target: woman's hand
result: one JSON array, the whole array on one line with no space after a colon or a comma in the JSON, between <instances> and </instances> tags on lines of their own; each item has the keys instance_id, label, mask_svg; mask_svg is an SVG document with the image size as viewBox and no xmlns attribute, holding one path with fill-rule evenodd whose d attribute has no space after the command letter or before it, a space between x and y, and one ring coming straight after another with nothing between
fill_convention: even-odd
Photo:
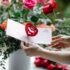
<instances>
[{"instance_id":1,"label":"woman's hand","mask_svg":"<svg viewBox=\"0 0 70 70\"><path fill-rule=\"evenodd\" d=\"M41 55L44 50L46 51L46 49L44 49L38 45L36 44L32 44L34 43L30 44L22 42L21 42L21 46L22 50L26 52L27 55L32 56L36 56ZM46 28L44 27L48 28L48 27L52 29L52 31L55 31L56 29L55 25L51 24L50 26L45 24L42 24L37 27ZM25 24L26 24L26 23L25 22Z\"/></svg>"},{"instance_id":2,"label":"woman's hand","mask_svg":"<svg viewBox=\"0 0 70 70\"><path fill-rule=\"evenodd\" d=\"M28 56L41 56L50 60L53 61L60 63L64 63L67 64L65 63L70 64L70 52L66 51L67 52L63 51L54 51L46 50L45 48L45 50L38 45L36 44L30 44L22 42L21 43L21 47L23 51L25 51ZM54 38L53 36L53 41L51 45L50 46L58 48L61 47L65 47L63 48L68 47L70 47L70 37L68 36L55 36Z\"/></svg>"},{"instance_id":3,"label":"woman's hand","mask_svg":"<svg viewBox=\"0 0 70 70\"><path fill-rule=\"evenodd\" d=\"M39 45L35 44L32 43L32 44L27 43L23 42L21 42L21 47L24 52L25 50L25 53L29 56L40 56L42 49Z\"/></svg>"},{"instance_id":4,"label":"woman's hand","mask_svg":"<svg viewBox=\"0 0 70 70\"><path fill-rule=\"evenodd\" d=\"M55 36L51 39L53 40L51 45L49 45L49 46L57 48L65 48L70 47L70 36L66 36L62 35L63 36Z\"/></svg>"}]
</instances>

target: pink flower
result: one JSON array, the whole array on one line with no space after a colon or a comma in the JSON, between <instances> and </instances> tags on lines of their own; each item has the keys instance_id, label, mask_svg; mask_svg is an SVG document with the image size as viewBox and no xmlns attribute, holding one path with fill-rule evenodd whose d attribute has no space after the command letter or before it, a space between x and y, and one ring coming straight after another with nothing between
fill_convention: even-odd
<instances>
[{"instance_id":1,"label":"pink flower","mask_svg":"<svg viewBox=\"0 0 70 70\"><path fill-rule=\"evenodd\" d=\"M34 7L37 3L37 0L23 0L23 3L25 8L30 10L34 8Z\"/></svg>"},{"instance_id":2,"label":"pink flower","mask_svg":"<svg viewBox=\"0 0 70 70\"><path fill-rule=\"evenodd\" d=\"M2 3L5 5L9 4L11 0L2 0Z\"/></svg>"},{"instance_id":3,"label":"pink flower","mask_svg":"<svg viewBox=\"0 0 70 70\"><path fill-rule=\"evenodd\" d=\"M11 0L1 0L1 2L3 6L7 6L11 4Z\"/></svg>"},{"instance_id":4,"label":"pink flower","mask_svg":"<svg viewBox=\"0 0 70 70\"><path fill-rule=\"evenodd\" d=\"M44 4L46 0L37 0L38 3L43 4Z\"/></svg>"}]
</instances>

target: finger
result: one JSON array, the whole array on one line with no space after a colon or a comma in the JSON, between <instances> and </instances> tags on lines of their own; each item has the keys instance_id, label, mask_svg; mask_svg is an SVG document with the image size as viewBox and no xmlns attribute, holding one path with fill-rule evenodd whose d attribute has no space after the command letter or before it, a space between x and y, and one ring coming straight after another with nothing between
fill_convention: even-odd
<instances>
[{"instance_id":1,"label":"finger","mask_svg":"<svg viewBox=\"0 0 70 70\"><path fill-rule=\"evenodd\" d=\"M21 42L21 49L24 51L26 51L32 47L29 47L25 45L26 43L25 42Z\"/></svg>"},{"instance_id":2,"label":"finger","mask_svg":"<svg viewBox=\"0 0 70 70\"><path fill-rule=\"evenodd\" d=\"M21 48L24 49L26 47L24 42L21 42Z\"/></svg>"},{"instance_id":3,"label":"finger","mask_svg":"<svg viewBox=\"0 0 70 70\"><path fill-rule=\"evenodd\" d=\"M59 43L59 42L63 40L63 38L58 38L60 39L53 40L52 44L48 45L49 46L55 45Z\"/></svg>"},{"instance_id":4,"label":"finger","mask_svg":"<svg viewBox=\"0 0 70 70\"><path fill-rule=\"evenodd\" d=\"M27 47L29 47L29 43L23 42L21 42L21 45L23 45Z\"/></svg>"},{"instance_id":5,"label":"finger","mask_svg":"<svg viewBox=\"0 0 70 70\"><path fill-rule=\"evenodd\" d=\"M33 46L34 44L36 48L37 47L39 50L46 51L46 49L45 49L41 46L37 44L34 43Z\"/></svg>"},{"instance_id":6,"label":"finger","mask_svg":"<svg viewBox=\"0 0 70 70\"><path fill-rule=\"evenodd\" d=\"M53 40L61 38L61 36L55 36L51 39Z\"/></svg>"},{"instance_id":7,"label":"finger","mask_svg":"<svg viewBox=\"0 0 70 70\"><path fill-rule=\"evenodd\" d=\"M53 39L52 44L53 44L61 41L65 39L63 38L59 38L54 40Z\"/></svg>"},{"instance_id":8,"label":"finger","mask_svg":"<svg viewBox=\"0 0 70 70\"><path fill-rule=\"evenodd\" d=\"M21 42L21 48L25 49L27 46L28 48L28 44L24 42Z\"/></svg>"},{"instance_id":9,"label":"finger","mask_svg":"<svg viewBox=\"0 0 70 70\"><path fill-rule=\"evenodd\" d=\"M58 48L58 49L67 47L67 44L62 42L57 43L59 44L52 45L52 47Z\"/></svg>"},{"instance_id":10,"label":"finger","mask_svg":"<svg viewBox=\"0 0 70 70\"><path fill-rule=\"evenodd\" d=\"M31 46L29 44L29 43L24 42L24 45L27 47Z\"/></svg>"},{"instance_id":11,"label":"finger","mask_svg":"<svg viewBox=\"0 0 70 70\"><path fill-rule=\"evenodd\" d=\"M52 47L59 48L57 49L62 48L66 46L64 44L60 42L60 43L57 44L52 46Z\"/></svg>"},{"instance_id":12,"label":"finger","mask_svg":"<svg viewBox=\"0 0 70 70\"><path fill-rule=\"evenodd\" d=\"M60 48L59 43L49 46L50 47L60 49L61 47Z\"/></svg>"},{"instance_id":13,"label":"finger","mask_svg":"<svg viewBox=\"0 0 70 70\"><path fill-rule=\"evenodd\" d=\"M57 44L53 45L52 46L52 47L57 48L61 48L62 47L60 43Z\"/></svg>"},{"instance_id":14,"label":"finger","mask_svg":"<svg viewBox=\"0 0 70 70\"><path fill-rule=\"evenodd\" d=\"M21 41L21 45L20 43L21 47L24 46L24 42Z\"/></svg>"},{"instance_id":15,"label":"finger","mask_svg":"<svg viewBox=\"0 0 70 70\"><path fill-rule=\"evenodd\" d=\"M58 47L59 42L57 42L57 43L49 45L47 46L51 47ZM56 46L56 45L57 45L58 46Z\"/></svg>"}]
</instances>

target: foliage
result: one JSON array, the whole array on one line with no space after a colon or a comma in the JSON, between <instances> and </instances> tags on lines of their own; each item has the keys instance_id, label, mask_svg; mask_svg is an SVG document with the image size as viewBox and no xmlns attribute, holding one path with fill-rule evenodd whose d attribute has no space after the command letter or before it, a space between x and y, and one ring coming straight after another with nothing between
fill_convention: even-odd
<instances>
[{"instance_id":1,"label":"foliage","mask_svg":"<svg viewBox=\"0 0 70 70\"><path fill-rule=\"evenodd\" d=\"M9 18L19 22L22 23L29 21L33 22L36 26L36 24L47 23L45 24L49 23L47 24L51 23L47 20L49 19L53 25L54 23L57 28L56 32L53 33L53 35L63 34L70 35L70 26L69 28L70 24L70 7L69 9L70 5L69 6L70 2L70 1L60 0L56 0L58 4L58 9L54 12L50 14L46 15L42 12L42 4L36 4L38 5L31 10L25 9L23 6L23 2L20 0L21 1L18 0L18 3L16 0L12 0L10 5L6 7L4 6L0 6L0 23L1 25L3 21L8 19ZM20 49L20 41L13 39L15 38L8 37L5 35L5 31L3 31L0 27L0 49L4 48L2 47L6 47L6 48L3 53L4 54L4 58L6 58L10 55L9 54L16 50Z\"/></svg>"}]
</instances>

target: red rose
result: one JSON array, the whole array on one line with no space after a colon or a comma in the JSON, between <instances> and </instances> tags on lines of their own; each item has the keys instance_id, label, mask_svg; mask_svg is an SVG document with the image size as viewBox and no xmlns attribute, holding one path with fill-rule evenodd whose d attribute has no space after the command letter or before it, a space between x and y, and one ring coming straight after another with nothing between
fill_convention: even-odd
<instances>
[{"instance_id":1,"label":"red rose","mask_svg":"<svg viewBox=\"0 0 70 70\"><path fill-rule=\"evenodd\" d=\"M43 5L43 11L45 15L46 13L46 15L53 12L53 8L51 4L49 3Z\"/></svg>"},{"instance_id":2,"label":"red rose","mask_svg":"<svg viewBox=\"0 0 70 70\"><path fill-rule=\"evenodd\" d=\"M50 3L52 6L54 11L57 7L57 4L55 0L49 0L48 3Z\"/></svg>"},{"instance_id":3,"label":"red rose","mask_svg":"<svg viewBox=\"0 0 70 70\"><path fill-rule=\"evenodd\" d=\"M48 70L54 70L55 66L54 64L51 64L48 66Z\"/></svg>"}]
</instances>

